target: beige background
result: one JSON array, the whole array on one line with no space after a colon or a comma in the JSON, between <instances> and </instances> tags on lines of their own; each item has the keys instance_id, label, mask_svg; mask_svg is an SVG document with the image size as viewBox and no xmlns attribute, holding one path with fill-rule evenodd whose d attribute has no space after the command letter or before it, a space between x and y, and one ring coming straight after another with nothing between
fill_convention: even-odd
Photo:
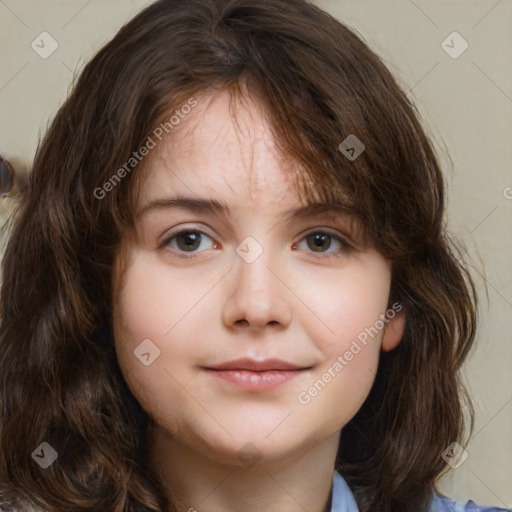
<instances>
[{"instance_id":1,"label":"beige background","mask_svg":"<svg viewBox=\"0 0 512 512\"><path fill-rule=\"evenodd\" d=\"M462 239L475 263L474 274L481 292L482 306L478 344L465 368L465 379L474 395L477 417L474 437L466 447L469 456L466 461L442 480L442 490L455 499L472 499L478 503L512 507L512 322L512 241L510 236L512 219L512 133L512 2L508 0L439 1L429 0L374 0L370 1L318 0L317 4L354 28L384 60L417 105L428 131L435 139L449 182L448 228ZM28 165L33 157L39 136L66 96L75 71L115 34L119 27L150 1L143 0L0 0L0 44L2 48L0 74L0 153L21 165ZM50 33L60 46L48 59L42 59L31 47L31 42L44 31ZM455 30L470 44L466 51L454 60L440 45ZM9 199L0 199L0 211L5 219L10 207ZM461 42L448 40L448 44L459 50ZM488 302L483 291L485 282L488 288Z\"/></svg>"}]
</instances>

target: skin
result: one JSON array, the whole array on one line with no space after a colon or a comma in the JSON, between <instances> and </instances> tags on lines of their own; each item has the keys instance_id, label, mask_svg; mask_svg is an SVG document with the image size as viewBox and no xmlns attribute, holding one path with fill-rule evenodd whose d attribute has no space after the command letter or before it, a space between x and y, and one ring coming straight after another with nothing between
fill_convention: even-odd
<instances>
[{"instance_id":1,"label":"skin","mask_svg":"<svg viewBox=\"0 0 512 512\"><path fill-rule=\"evenodd\" d=\"M279 155L260 105L251 99L238 104L234 115L227 91L198 97L199 104L174 134L155 149L139 204L139 212L152 200L180 195L220 200L229 204L230 215L193 212L182 208L150 209L138 218L136 238L125 237L120 253L125 255L126 266L114 310L114 335L119 364L130 389L154 422L149 432L150 460L160 475L167 492L183 511L257 511L266 510L323 512L330 491L340 431L361 407L373 383L380 351L394 349L401 339L404 325L403 313L396 314L307 405L298 401L299 393L311 387L350 347L353 340L387 311L391 279L390 265L374 248L358 246L360 237L348 219L322 216L282 221L285 212L301 203L292 181L293 164ZM310 368L270 392L245 391L203 371L203 366L222 363L242 357L261 359L275 357ZM147 367L134 354L134 350L147 338L160 350L160 355ZM250 264L235 251L248 236L256 240L264 251ZM181 235L162 245L172 234L186 228L207 233L188 251ZM314 234L323 229L348 240L355 248L348 248L333 236L316 248ZM252 466L239 453L252 452L259 460Z\"/></svg>"}]
</instances>

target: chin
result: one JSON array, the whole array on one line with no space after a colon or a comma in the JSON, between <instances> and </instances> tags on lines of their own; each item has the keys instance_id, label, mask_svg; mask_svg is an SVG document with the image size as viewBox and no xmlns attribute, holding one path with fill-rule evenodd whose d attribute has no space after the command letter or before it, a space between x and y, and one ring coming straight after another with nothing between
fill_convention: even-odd
<instances>
[{"instance_id":1,"label":"chin","mask_svg":"<svg viewBox=\"0 0 512 512\"><path fill-rule=\"evenodd\" d=\"M210 457L218 462L221 461L226 464L244 467L248 469L254 468L260 468L264 465L271 465L283 463L289 457L291 462L296 455L304 453L305 445L310 444L315 444L314 442L308 443L307 440L295 439L285 432L283 437L274 434L268 435L272 429L265 429L265 432L259 432L249 431L244 434L239 433L233 438L224 436L222 440L217 440L211 439L212 444L206 448L211 451Z\"/></svg>"}]
</instances>

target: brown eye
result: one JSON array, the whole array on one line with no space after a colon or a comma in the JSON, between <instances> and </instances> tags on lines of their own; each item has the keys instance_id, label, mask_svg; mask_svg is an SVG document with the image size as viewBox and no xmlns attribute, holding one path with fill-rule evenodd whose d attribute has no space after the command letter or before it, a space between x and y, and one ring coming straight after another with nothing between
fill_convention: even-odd
<instances>
[{"instance_id":1,"label":"brown eye","mask_svg":"<svg viewBox=\"0 0 512 512\"><path fill-rule=\"evenodd\" d=\"M197 249L200 245L201 234L197 232L184 232L179 234L176 238L178 247L182 250L188 251L189 250L193 250Z\"/></svg>"},{"instance_id":2,"label":"brown eye","mask_svg":"<svg viewBox=\"0 0 512 512\"><path fill-rule=\"evenodd\" d=\"M188 253L193 254L212 247L215 245L211 242L210 247L204 245L206 240L212 240L210 236L203 232L198 230L192 230L182 230L171 235L162 244L162 246L166 246L179 253ZM201 248L202 246L202 250L197 250Z\"/></svg>"},{"instance_id":3,"label":"brown eye","mask_svg":"<svg viewBox=\"0 0 512 512\"><path fill-rule=\"evenodd\" d=\"M320 251L323 249L327 249L331 246L331 242L332 238L331 235L319 232L320 233L315 233L307 236L308 243L308 247L314 251Z\"/></svg>"},{"instance_id":4,"label":"brown eye","mask_svg":"<svg viewBox=\"0 0 512 512\"><path fill-rule=\"evenodd\" d=\"M306 250L313 253L316 258L320 258L339 257L345 253L353 247L345 238L340 235L328 232L323 230L321 231L312 232L303 237L299 244L305 239L307 247Z\"/></svg>"}]
</instances>

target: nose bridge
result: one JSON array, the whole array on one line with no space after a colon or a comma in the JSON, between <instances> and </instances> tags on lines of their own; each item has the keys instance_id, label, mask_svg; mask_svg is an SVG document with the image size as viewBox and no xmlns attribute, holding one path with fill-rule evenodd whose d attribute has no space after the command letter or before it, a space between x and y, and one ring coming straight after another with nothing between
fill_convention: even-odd
<instances>
[{"instance_id":1,"label":"nose bridge","mask_svg":"<svg viewBox=\"0 0 512 512\"><path fill-rule=\"evenodd\" d=\"M233 284L224 309L224 319L227 324L232 325L247 324L251 327L260 328L275 324L288 325L291 320L291 307L289 293L279 276L279 272L277 262L279 257L267 242L266 247L251 237L247 237L237 248L236 270L233 277Z\"/></svg>"},{"instance_id":2,"label":"nose bridge","mask_svg":"<svg viewBox=\"0 0 512 512\"><path fill-rule=\"evenodd\" d=\"M251 298L258 302L261 307L271 302L272 293L275 292L275 283L272 282L275 277L271 270L271 256L269 250L264 251L253 261L249 261L242 258L238 261L239 271L239 283L236 289L244 294L248 294L247 298Z\"/></svg>"}]
</instances>

